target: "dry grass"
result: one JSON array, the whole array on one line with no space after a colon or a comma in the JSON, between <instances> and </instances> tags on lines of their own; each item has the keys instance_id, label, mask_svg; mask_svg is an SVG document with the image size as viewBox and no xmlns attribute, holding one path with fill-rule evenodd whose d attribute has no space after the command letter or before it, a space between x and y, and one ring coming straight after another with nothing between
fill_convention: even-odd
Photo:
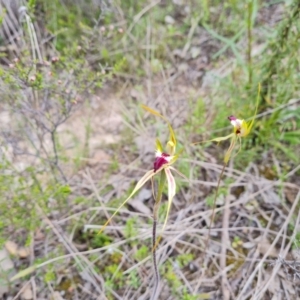
<instances>
[{"instance_id":1,"label":"dry grass","mask_svg":"<svg viewBox=\"0 0 300 300\"><path fill-rule=\"evenodd\" d=\"M124 38L115 45L116 52L133 53L137 52L144 71L143 76L121 70L92 97L87 105L79 104L62 125L58 124L57 138L61 141L57 144L64 157L73 158L66 163L54 153L55 164L61 168L64 176L56 175L58 182L64 178L72 190L63 206L57 205L54 190L46 210L38 200L33 202L39 224L30 233L30 254L23 259L15 256L14 261L17 271L36 264L35 270L22 277L11 289L12 299L20 299L28 288L32 294L31 299L151 299L155 282L152 261L151 245L153 200L151 196L151 186L147 185L107 227L104 235L97 236L97 231L144 172L152 167L155 139L156 135L166 132L161 123L152 123L138 109L140 102L158 110L170 120L176 132L179 143L185 146L184 157L176 164L189 180L179 182L179 190L174 200L168 224L157 249L157 257L161 280L157 299L256 299L296 299L300 297L299 282L300 278L299 255L296 242L299 237L299 210L300 204L299 165L285 157L286 169L275 152L265 151L259 160L248 160L244 169L236 168L240 165L234 158L224 172L217 201L216 215L212 228L208 229L213 210L209 204L222 170L221 160L223 149L213 146L196 148L190 144L202 134L203 139L219 130L212 126L220 113L214 99L217 95L215 88L221 78L234 74L238 58L227 51L219 40L211 38L207 30L197 28L201 17L192 19L181 47L175 51L168 51L166 56L171 66L155 65L153 46L153 40L157 33L151 19L147 19L146 36L142 43L133 33L147 14L157 7L161 1L153 1L144 6L133 18L131 23L124 22L120 5L116 7L119 19L115 26L124 25ZM299 98L291 102L272 107L257 115L258 124L277 112L291 106L299 107ZM198 130L191 125L196 115L194 111L200 99L203 103L203 119ZM22 228L15 231L9 227L10 238L25 244L24 232ZM190 50L200 44L195 44L195 37L201 41L202 52L198 59L193 59ZM218 50L227 54L212 62L211 52L218 53ZM99 61L97 54L89 53L89 64ZM27 157L14 157L19 164ZM210 234L208 247L204 253L207 235ZM212 79L211 74L218 74L218 80ZM270 169L277 174L270 179ZM146 253L139 252L145 245L147 249ZM48 182L44 173L42 183ZM244 45L246 40L242 38L239 43ZM17 122L12 114L11 123ZM162 221L157 230L161 232Z\"/></svg>"}]
</instances>

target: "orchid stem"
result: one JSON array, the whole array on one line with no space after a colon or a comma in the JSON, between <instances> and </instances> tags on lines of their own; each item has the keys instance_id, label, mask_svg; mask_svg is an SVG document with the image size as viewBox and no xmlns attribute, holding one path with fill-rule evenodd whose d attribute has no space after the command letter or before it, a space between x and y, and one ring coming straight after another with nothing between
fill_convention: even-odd
<instances>
[{"instance_id":1,"label":"orchid stem","mask_svg":"<svg viewBox=\"0 0 300 300\"><path fill-rule=\"evenodd\" d=\"M166 175L163 169L160 173L160 177L158 187L158 191L156 197L154 206L153 211L153 223L152 244L152 249L153 263L155 275L155 284L151 300L154 300L156 296L160 280L160 277L157 265L156 254L156 232L158 215L158 211L159 207L162 197L163 190L166 180Z\"/></svg>"},{"instance_id":2,"label":"orchid stem","mask_svg":"<svg viewBox=\"0 0 300 300\"><path fill-rule=\"evenodd\" d=\"M208 245L210 238L211 228L214 220L215 214L216 202L220 185L222 177L223 177L224 172L227 165L227 163L224 163L224 164L219 177L215 194L214 198L213 205L212 215L210 221L208 234L207 238L205 242L204 253L204 255L208 247Z\"/></svg>"}]
</instances>

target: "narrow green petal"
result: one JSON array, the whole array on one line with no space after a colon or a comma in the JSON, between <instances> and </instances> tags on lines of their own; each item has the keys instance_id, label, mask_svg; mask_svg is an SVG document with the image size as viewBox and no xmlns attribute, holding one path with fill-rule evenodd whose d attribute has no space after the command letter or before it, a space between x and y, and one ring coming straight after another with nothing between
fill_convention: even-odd
<instances>
[{"instance_id":1,"label":"narrow green petal","mask_svg":"<svg viewBox=\"0 0 300 300\"><path fill-rule=\"evenodd\" d=\"M173 156L173 157L167 165L169 166L175 163L176 161L179 157L183 151L183 149L181 149L177 154Z\"/></svg>"},{"instance_id":2,"label":"narrow green petal","mask_svg":"<svg viewBox=\"0 0 300 300\"><path fill-rule=\"evenodd\" d=\"M222 142L220 141L228 140L230 138L235 136L235 133L232 133L224 137L215 138L208 141Z\"/></svg>"},{"instance_id":3,"label":"narrow green petal","mask_svg":"<svg viewBox=\"0 0 300 300\"><path fill-rule=\"evenodd\" d=\"M176 169L174 167L170 166L169 169L174 171L180 176L184 179L188 181L189 183L190 181L186 176Z\"/></svg>"},{"instance_id":4,"label":"narrow green petal","mask_svg":"<svg viewBox=\"0 0 300 300\"><path fill-rule=\"evenodd\" d=\"M241 134L240 135L241 137L245 137L249 134L251 130L250 127L250 123L252 122L248 122L244 121L241 126L241 131L240 129Z\"/></svg>"},{"instance_id":5,"label":"narrow green petal","mask_svg":"<svg viewBox=\"0 0 300 300\"><path fill-rule=\"evenodd\" d=\"M163 148L159 140L160 139L156 139L156 150L162 153L163 152Z\"/></svg>"},{"instance_id":6,"label":"narrow green petal","mask_svg":"<svg viewBox=\"0 0 300 300\"><path fill-rule=\"evenodd\" d=\"M173 199L176 193L176 183L174 178L172 174L170 169L169 168L165 168L165 173L167 178L168 186L168 202L167 213L165 219L165 220L162 231L164 231L165 228L168 220L168 217L169 215L172 202Z\"/></svg>"},{"instance_id":7,"label":"narrow green petal","mask_svg":"<svg viewBox=\"0 0 300 300\"><path fill-rule=\"evenodd\" d=\"M225 154L224 161L226 165L230 159L231 154L234 148L236 140L236 136L234 136L231 141L231 143L226 153Z\"/></svg>"},{"instance_id":8,"label":"narrow green petal","mask_svg":"<svg viewBox=\"0 0 300 300\"><path fill-rule=\"evenodd\" d=\"M169 142L173 143L174 150L176 147L176 139L174 131L172 127L168 121L168 125L170 133L170 140Z\"/></svg>"},{"instance_id":9,"label":"narrow green petal","mask_svg":"<svg viewBox=\"0 0 300 300\"><path fill-rule=\"evenodd\" d=\"M224 137L220 137L209 140L208 140L197 142L192 143L193 145L201 143L205 143L214 141L215 142L220 142L228 139L234 136L235 134L234 132Z\"/></svg>"},{"instance_id":10,"label":"narrow green petal","mask_svg":"<svg viewBox=\"0 0 300 300\"><path fill-rule=\"evenodd\" d=\"M142 106L141 104L142 108L146 110L150 113L161 118L167 122L168 123L169 123L167 119L162 115L158 112L151 108L147 106L142 104Z\"/></svg>"},{"instance_id":11,"label":"narrow green petal","mask_svg":"<svg viewBox=\"0 0 300 300\"><path fill-rule=\"evenodd\" d=\"M110 218L106 222L98 233L98 234L102 233L105 228L110 222L112 219L118 212L132 197L145 183L155 175L154 170L150 170L140 179L131 193L128 197L117 209Z\"/></svg>"},{"instance_id":12,"label":"narrow green petal","mask_svg":"<svg viewBox=\"0 0 300 300\"><path fill-rule=\"evenodd\" d=\"M163 120L167 122L169 128L170 134L170 142L174 144L171 146L175 148L176 146L176 139L174 131L171 125L167 119L165 117L155 110L145 105L141 105L143 106L141 107L150 113L163 119Z\"/></svg>"},{"instance_id":13,"label":"narrow green petal","mask_svg":"<svg viewBox=\"0 0 300 300\"><path fill-rule=\"evenodd\" d=\"M236 138L238 139L239 144L239 148L237 152L236 152L234 156L237 156L241 150L242 145L241 141L241 137Z\"/></svg>"}]
</instances>

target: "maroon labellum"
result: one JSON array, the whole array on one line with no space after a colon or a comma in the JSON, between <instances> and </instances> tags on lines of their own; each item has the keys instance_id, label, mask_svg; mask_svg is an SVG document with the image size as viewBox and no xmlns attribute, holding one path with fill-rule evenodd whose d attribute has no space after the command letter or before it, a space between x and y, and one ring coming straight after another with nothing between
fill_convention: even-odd
<instances>
[{"instance_id":1,"label":"maroon labellum","mask_svg":"<svg viewBox=\"0 0 300 300\"><path fill-rule=\"evenodd\" d=\"M165 153L162 153L162 154L156 157L154 163L154 172L155 172L159 169L165 164L169 162L168 157L169 159L170 155Z\"/></svg>"},{"instance_id":2,"label":"maroon labellum","mask_svg":"<svg viewBox=\"0 0 300 300\"><path fill-rule=\"evenodd\" d=\"M231 121L235 121L238 119L234 116L232 115L228 117L228 120Z\"/></svg>"}]
</instances>

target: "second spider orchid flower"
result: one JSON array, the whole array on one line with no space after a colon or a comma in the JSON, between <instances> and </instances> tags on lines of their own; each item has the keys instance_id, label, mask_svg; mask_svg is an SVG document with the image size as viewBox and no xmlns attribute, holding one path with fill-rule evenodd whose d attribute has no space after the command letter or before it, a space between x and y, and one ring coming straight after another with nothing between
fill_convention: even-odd
<instances>
[{"instance_id":1,"label":"second spider orchid flower","mask_svg":"<svg viewBox=\"0 0 300 300\"><path fill-rule=\"evenodd\" d=\"M167 180L168 190L168 202L166 218L163 226L163 230L165 228L173 199L176 193L176 183L171 171L172 170L176 171L180 175L185 176L172 167L172 166L178 158L181 152L176 153L176 138L173 130L170 124L166 118L156 111L144 105L142 105L143 108L152 114L161 118L167 122L170 134L170 137L166 147L166 152L164 152L161 142L156 138L156 145L155 158L153 168L145 173L143 177L139 180L131 193L128 197L118 208L103 226L99 233L101 233L110 222L112 219L125 204L132 198L135 193L143 187L145 183L151 179L156 175L164 171Z\"/></svg>"},{"instance_id":2,"label":"second spider orchid flower","mask_svg":"<svg viewBox=\"0 0 300 300\"><path fill-rule=\"evenodd\" d=\"M228 119L231 123L233 126L233 132L225 137L221 137L215 138L209 141L213 141L220 142L231 138L231 142L229 147L225 154L224 159L225 164L227 164L230 159L233 150L235 146L237 141L239 142L239 152L241 148L241 139L247 137L250 133L252 129L257 112L260 93L260 84L258 87L258 92L255 111L254 115L251 119L251 120L247 122L243 119L238 119L234 116L232 115L228 117Z\"/></svg>"}]
</instances>

